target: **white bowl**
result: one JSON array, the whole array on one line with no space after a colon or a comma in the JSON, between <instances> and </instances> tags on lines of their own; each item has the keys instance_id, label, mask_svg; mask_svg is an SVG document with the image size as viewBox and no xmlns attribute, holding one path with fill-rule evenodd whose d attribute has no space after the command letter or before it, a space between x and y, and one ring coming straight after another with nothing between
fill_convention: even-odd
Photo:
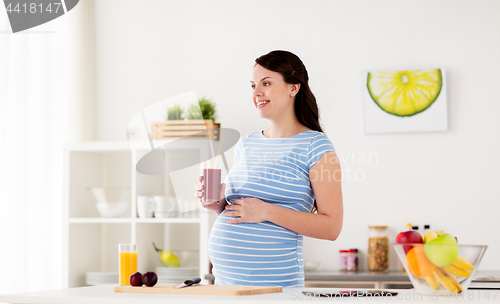
<instances>
[{"instance_id":1,"label":"white bowl","mask_svg":"<svg viewBox=\"0 0 500 304\"><path fill-rule=\"evenodd\" d=\"M87 189L91 191L96 202L96 207L98 211L102 217L117 217L123 214L126 210L129 205L130 201L130 189L121 187L93 187Z\"/></svg>"},{"instance_id":2,"label":"white bowl","mask_svg":"<svg viewBox=\"0 0 500 304\"><path fill-rule=\"evenodd\" d=\"M97 203L105 203L126 202L130 203L130 188L118 187L94 187L88 188L93 194L93 196Z\"/></svg>"},{"instance_id":3,"label":"white bowl","mask_svg":"<svg viewBox=\"0 0 500 304\"><path fill-rule=\"evenodd\" d=\"M195 250L174 250L173 253L179 258L181 267L199 267L199 251Z\"/></svg>"},{"instance_id":4,"label":"white bowl","mask_svg":"<svg viewBox=\"0 0 500 304\"><path fill-rule=\"evenodd\" d=\"M126 211L128 204L128 202L123 202L101 203L96 203L96 207L98 211L102 217L117 217L121 215Z\"/></svg>"},{"instance_id":5,"label":"white bowl","mask_svg":"<svg viewBox=\"0 0 500 304\"><path fill-rule=\"evenodd\" d=\"M465 294L487 248L487 245L470 245L422 244L393 244L395 250L407 273L410 280L417 291L424 295L453 296L454 292ZM451 256L455 255L455 261L450 264L437 266L431 261L429 257ZM470 269L462 269L466 263L460 262L460 260L468 262Z\"/></svg>"},{"instance_id":6,"label":"white bowl","mask_svg":"<svg viewBox=\"0 0 500 304\"><path fill-rule=\"evenodd\" d=\"M304 265L304 271L314 271L319 267L320 263L321 262L305 262Z\"/></svg>"}]
</instances>

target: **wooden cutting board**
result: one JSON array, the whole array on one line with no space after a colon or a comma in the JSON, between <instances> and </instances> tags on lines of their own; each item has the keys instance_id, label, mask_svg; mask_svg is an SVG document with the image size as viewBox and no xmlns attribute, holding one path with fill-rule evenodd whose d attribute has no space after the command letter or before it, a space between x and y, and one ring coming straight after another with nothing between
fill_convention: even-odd
<instances>
[{"instance_id":1,"label":"wooden cutting board","mask_svg":"<svg viewBox=\"0 0 500 304\"><path fill-rule=\"evenodd\" d=\"M174 284L156 284L155 286L151 287L144 286L140 287L122 286L113 288L115 292L138 293L174 294L210 295L245 295L282 292L282 287L278 286L257 286L235 285L195 285L178 289L173 288Z\"/></svg>"}]
</instances>

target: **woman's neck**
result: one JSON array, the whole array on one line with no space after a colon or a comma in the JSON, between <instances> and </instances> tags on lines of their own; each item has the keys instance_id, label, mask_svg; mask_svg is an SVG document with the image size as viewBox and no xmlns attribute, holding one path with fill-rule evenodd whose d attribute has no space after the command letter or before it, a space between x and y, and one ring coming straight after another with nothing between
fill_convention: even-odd
<instances>
[{"instance_id":1,"label":"woman's neck","mask_svg":"<svg viewBox=\"0 0 500 304\"><path fill-rule=\"evenodd\" d=\"M310 130L310 129L299 122L294 113L292 117L284 117L280 120L270 120L270 127L264 131L264 136L271 138L277 138L288 137L296 135L305 131Z\"/></svg>"}]
</instances>

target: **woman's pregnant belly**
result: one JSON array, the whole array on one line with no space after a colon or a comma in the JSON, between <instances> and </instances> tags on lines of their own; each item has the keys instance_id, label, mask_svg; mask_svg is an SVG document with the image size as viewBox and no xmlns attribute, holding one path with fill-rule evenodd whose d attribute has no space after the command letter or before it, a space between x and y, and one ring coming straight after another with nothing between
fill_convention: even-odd
<instances>
[{"instance_id":1,"label":"woman's pregnant belly","mask_svg":"<svg viewBox=\"0 0 500 304\"><path fill-rule=\"evenodd\" d=\"M285 228L276 225L270 222L254 223L228 224L226 220L234 218L220 214L212 229L209 240L209 251L210 259L213 265L213 273L216 279L216 284L229 285L267 285L290 286L303 286L302 236Z\"/></svg>"}]
</instances>

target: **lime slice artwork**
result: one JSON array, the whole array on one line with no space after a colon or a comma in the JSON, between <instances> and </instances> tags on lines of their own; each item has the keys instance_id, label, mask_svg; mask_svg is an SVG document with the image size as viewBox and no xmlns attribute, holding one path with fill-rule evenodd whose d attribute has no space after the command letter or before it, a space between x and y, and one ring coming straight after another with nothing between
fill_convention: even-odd
<instances>
[{"instance_id":1,"label":"lime slice artwork","mask_svg":"<svg viewBox=\"0 0 500 304\"><path fill-rule=\"evenodd\" d=\"M413 116L426 110L434 103L440 94L443 84L443 77L441 69L425 69L420 70L393 71L373 72L368 73L367 80L367 86L369 94L378 107L387 113L400 117L404 117Z\"/></svg>"}]
</instances>

